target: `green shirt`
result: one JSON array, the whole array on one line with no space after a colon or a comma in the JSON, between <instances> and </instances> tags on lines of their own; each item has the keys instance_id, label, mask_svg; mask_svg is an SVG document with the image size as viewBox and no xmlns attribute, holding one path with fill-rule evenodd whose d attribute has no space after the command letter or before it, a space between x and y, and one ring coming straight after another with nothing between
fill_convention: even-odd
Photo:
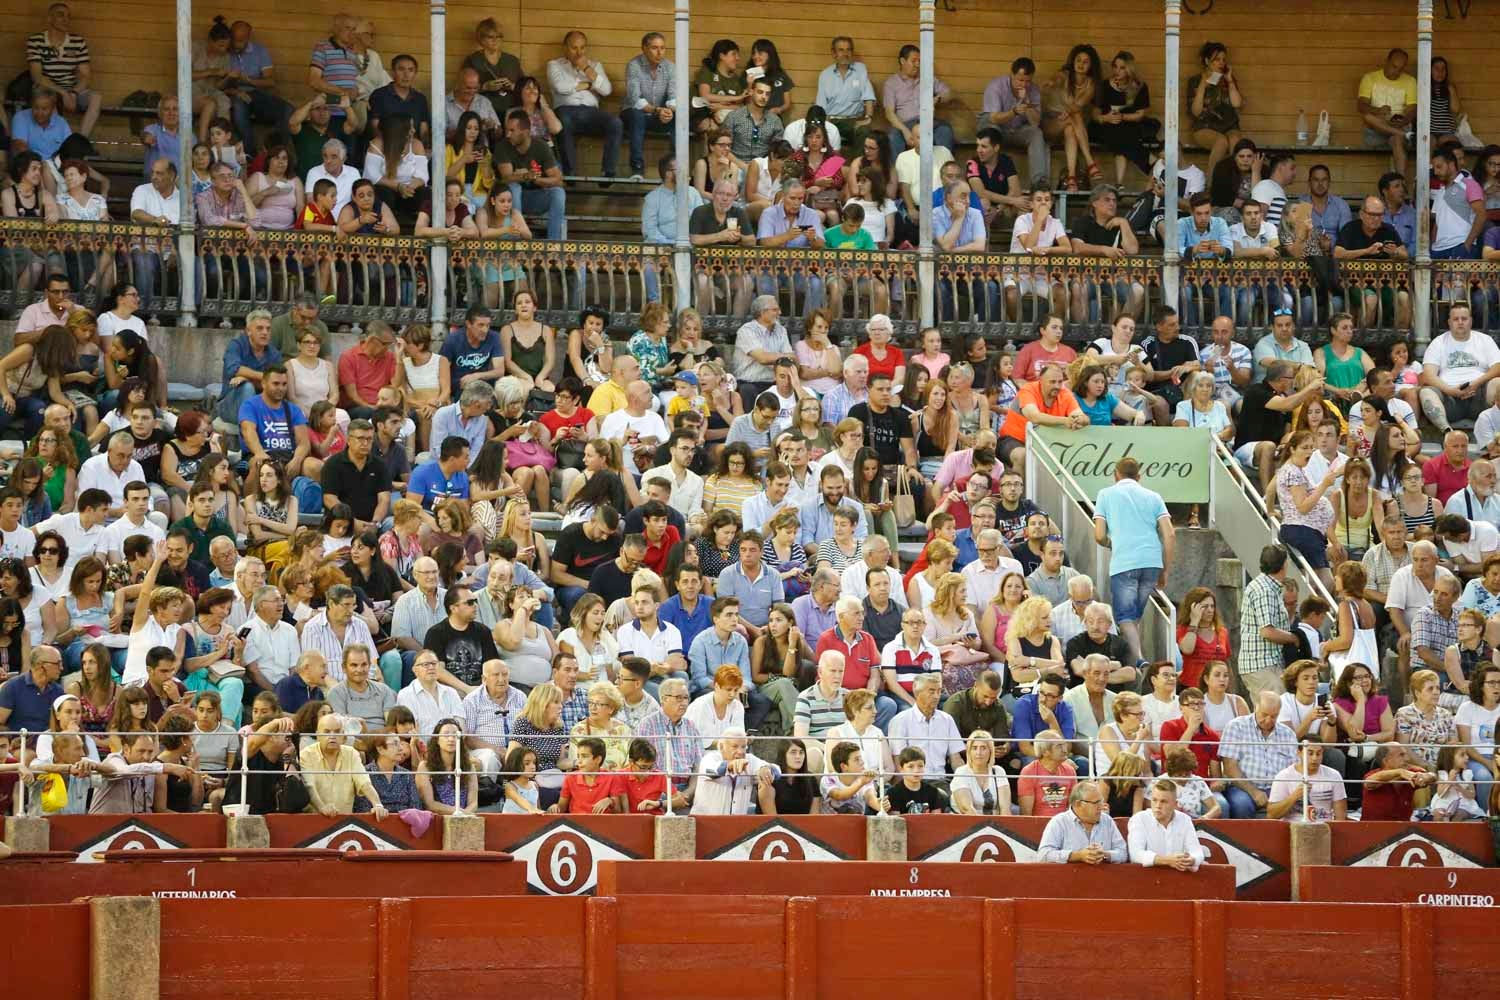
<instances>
[{"instance_id":1,"label":"green shirt","mask_svg":"<svg viewBox=\"0 0 1500 1000\"><path fill-rule=\"evenodd\" d=\"M508 163L515 170L529 170L539 177L558 164L550 146L533 139L524 153L519 151L509 141L500 141L493 153L493 159L499 175L499 164ZM528 181L522 186L529 189L537 187L534 181Z\"/></svg>"},{"instance_id":2,"label":"green shirt","mask_svg":"<svg viewBox=\"0 0 1500 1000\"><path fill-rule=\"evenodd\" d=\"M841 249L846 248L873 251L877 248L870 234L862 228L851 234L846 233L841 225L831 227L825 231L824 236L828 249Z\"/></svg>"},{"instance_id":3,"label":"green shirt","mask_svg":"<svg viewBox=\"0 0 1500 1000\"><path fill-rule=\"evenodd\" d=\"M298 355L299 351L297 340L301 332L293 327L291 313L290 311L274 318L271 327L271 344L281 353L283 360L288 361ZM331 336L327 326L322 320L314 320L310 328L316 330L321 338L319 357L325 359L331 359Z\"/></svg>"},{"instance_id":4,"label":"green shirt","mask_svg":"<svg viewBox=\"0 0 1500 1000\"><path fill-rule=\"evenodd\" d=\"M222 517L214 516L206 529L199 530L190 513L189 515L171 525L172 529L182 528L191 536L193 545L189 558L205 565L210 565L210 546L214 538L222 536L235 541L235 535L231 527Z\"/></svg>"}]
</instances>

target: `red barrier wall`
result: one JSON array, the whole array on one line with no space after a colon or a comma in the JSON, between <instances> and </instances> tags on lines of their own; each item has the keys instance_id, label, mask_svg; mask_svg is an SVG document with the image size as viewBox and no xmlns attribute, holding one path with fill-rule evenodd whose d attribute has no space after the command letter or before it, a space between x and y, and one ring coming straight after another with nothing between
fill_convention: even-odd
<instances>
[{"instance_id":1,"label":"red barrier wall","mask_svg":"<svg viewBox=\"0 0 1500 1000\"><path fill-rule=\"evenodd\" d=\"M1496 863L1493 838L1488 824L1475 822L1457 823L1348 822L1331 824L1331 861L1335 865L1398 867L1493 867Z\"/></svg>"},{"instance_id":2,"label":"red barrier wall","mask_svg":"<svg viewBox=\"0 0 1500 1000\"><path fill-rule=\"evenodd\" d=\"M95 851L133 849L168 849L194 847L210 848L223 847L226 841L226 826L224 816L204 813L192 814L163 813L134 815L72 815L49 817L48 822L50 850L77 853L91 853Z\"/></svg>"},{"instance_id":3,"label":"red barrier wall","mask_svg":"<svg viewBox=\"0 0 1500 1000\"><path fill-rule=\"evenodd\" d=\"M862 860L866 853L866 820L860 816L831 816L814 817L706 816L696 818L696 842L698 858L737 861L781 860L807 861Z\"/></svg>"},{"instance_id":4,"label":"red barrier wall","mask_svg":"<svg viewBox=\"0 0 1500 1000\"><path fill-rule=\"evenodd\" d=\"M623 897L643 894L708 895L757 894L899 898L948 897L1123 899L1235 899L1234 870L1225 865L1210 865L1193 874L1133 865L1092 866L1018 863L989 865L934 862L806 862L746 861L709 865L664 861L601 862L598 895Z\"/></svg>"},{"instance_id":5,"label":"red barrier wall","mask_svg":"<svg viewBox=\"0 0 1500 1000\"><path fill-rule=\"evenodd\" d=\"M0 992L14 998L83 998L89 996L89 975L90 919L88 905L80 903L64 903L56 905L0 906ZM9 878L10 863L0 865L0 886Z\"/></svg>"},{"instance_id":6,"label":"red barrier wall","mask_svg":"<svg viewBox=\"0 0 1500 1000\"><path fill-rule=\"evenodd\" d=\"M308 897L349 897L519 895L526 892L524 865L510 862L506 855L446 854L439 852L369 852L344 855L312 851L262 859L255 850L200 852L205 857L174 859L175 851L149 852L166 858L132 858L145 852L123 852L99 865L20 861L6 863L0 885L0 904L63 903L79 897L143 895L190 899L283 897L293 892Z\"/></svg>"},{"instance_id":7,"label":"red barrier wall","mask_svg":"<svg viewBox=\"0 0 1500 1000\"><path fill-rule=\"evenodd\" d=\"M1365 867L1303 866L1299 871L1301 899L1306 902L1408 903L1433 906L1493 907L1500 898L1500 870L1491 869L1416 867L1390 868L1373 871Z\"/></svg>"},{"instance_id":8,"label":"red barrier wall","mask_svg":"<svg viewBox=\"0 0 1500 1000\"><path fill-rule=\"evenodd\" d=\"M1039 817L989 817L978 821L970 817L951 815L907 816L908 857L913 860L1032 862L1047 820ZM1290 897L1290 848L1287 824L1263 820L1209 821L1198 825L1200 841L1207 852L1209 862L1234 867L1238 899L1284 901ZM1123 834L1126 822L1116 821Z\"/></svg>"},{"instance_id":9,"label":"red barrier wall","mask_svg":"<svg viewBox=\"0 0 1500 1000\"><path fill-rule=\"evenodd\" d=\"M618 997L828 1000L853 996L925 1000L1054 1000L1061 995L1129 1000L1257 1000L1337 997L1382 1000L1493 996L1500 954L1483 944L1494 932L1493 914L1470 909L1385 905L1124 901L650 895L609 898L162 900L161 997L408 999L412 997L614 999ZM71 905L0 909L0 926L26 927L25 933L0 936L0 978L9 996L61 998L89 996L89 908Z\"/></svg>"},{"instance_id":10,"label":"red barrier wall","mask_svg":"<svg viewBox=\"0 0 1500 1000\"><path fill-rule=\"evenodd\" d=\"M625 860L654 857L654 822L650 816L619 816L491 815L485 814L485 849L508 853L527 866L527 885L535 893L555 895L579 895L593 893L598 865L601 860Z\"/></svg>"}]
</instances>

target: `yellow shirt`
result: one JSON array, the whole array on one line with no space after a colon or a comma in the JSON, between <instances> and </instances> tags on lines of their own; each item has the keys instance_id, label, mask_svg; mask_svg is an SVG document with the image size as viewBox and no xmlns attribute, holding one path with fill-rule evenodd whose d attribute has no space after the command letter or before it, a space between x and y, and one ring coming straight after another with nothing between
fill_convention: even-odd
<instances>
[{"instance_id":1,"label":"yellow shirt","mask_svg":"<svg viewBox=\"0 0 1500 1000\"><path fill-rule=\"evenodd\" d=\"M478 163L472 184L472 192L476 199L482 204L490 190L494 175L491 155L486 151ZM453 146L447 145L445 151L445 169L451 169L454 163L460 157L458 152ZM463 182L467 173L467 169L457 174L457 179Z\"/></svg>"},{"instance_id":2,"label":"yellow shirt","mask_svg":"<svg viewBox=\"0 0 1500 1000\"><path fill-rule=\"evenodd\" d=\"M1407 106L1415 106L1418 102L1418 88L1416 79L1408 74L1403 74L1394 80L1387 78L1382 68L1365 73L1361 80L1358 96L1367 99L1373 108L1385 110L1393 114L1402 112Z\"/></svg>"},{"instance_id":3,"label":"yellow shirt","mask_svg":"<svg viewBox=\"0 0 1500 1000\"><path fill-rule=\"evenodd\" d=\"M709 413L707 398L699 394L690 399L674 394L670 399L667 406L667 416L669 425L676 415L687 410L694 410L698 412L707 420Z\"/></svg>"},{"instance_id":4,"label":"yellow shirt","mask_svg":"<svg viewBox=\"0 0 1500 1000\"><path fill-rule=\"evenodd\" d=\"M587 407L601 422L604 417L617 410L626 409L627 403L625 390L612 381L607 381L594 390L587 403Z\"/></svg>"},{"instance_id":5,"label":"yellow shirt","mask_svg":"<svg viewBox=\"0 0 1500 1000\"><path fill-rule=\"evenodd\" d=\"M373 804L378 804L380 799L355 749L347 745L340 746L336 766L329 768L319 743L314 741L303 748L299 756L303 780L308 790L311 803L307 811L317 813L323 804L331 804L338 813L352 814L356 792ZM324 774L310 773L324 770L336 772Z\"/></svg>"}]
</instances>

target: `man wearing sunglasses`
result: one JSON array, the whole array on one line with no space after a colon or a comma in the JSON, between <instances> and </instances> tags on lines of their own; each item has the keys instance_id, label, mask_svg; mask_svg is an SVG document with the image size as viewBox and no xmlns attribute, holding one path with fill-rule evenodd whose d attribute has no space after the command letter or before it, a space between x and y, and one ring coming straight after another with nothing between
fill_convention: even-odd
<instances>
[{"instance_id":1,"label":"man wearing sunglasses","mask_svg":"<svg viewBox=\"0 0 1500 1000\"><path fill-rule=\"evenodd\" d=\"M423 647L436 653L446 666L441 672L442 682L454 687L465 696L482 683L483 662L500 657L489 630L477 623L478 601L472 591L465 587L453 587L444 594L443 602L447 617L429 629L424 639Z\"/></svg>"}]
</instances>

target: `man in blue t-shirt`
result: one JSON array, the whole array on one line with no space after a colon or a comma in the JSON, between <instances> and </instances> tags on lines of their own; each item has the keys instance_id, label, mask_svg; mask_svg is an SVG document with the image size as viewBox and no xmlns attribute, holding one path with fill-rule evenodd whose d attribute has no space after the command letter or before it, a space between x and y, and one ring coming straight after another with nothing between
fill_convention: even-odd
<instances>
[{"instance_id":1,"label":"man in blue t-shirt","mask_svg":"<svg viewBox=\"0 0 1500 1000\"><path fill-rule=\"evenodd\" d=\"M469 479L466 470L469 463L469 442L464 438L455 435L442 439L438 460L422 464L413 471L408 483L406 499L422 504L425 511L431 511L436 501L447 498L468 499L470 492ZM424 519L436 526L435 520L424 514Z\"/></svg>"},{"instance_id":2,"label":"man in blue t-shirt","mask_svg":"<svg viewBox=\"0 0 1500 1000\"><path fill-rule=\"evenodd\" d=\"M497 333L491 330L492 312L482 305L475 305L466 312L464 329L450 333L443 342L439 353L450 361L456 388L476 380L493 381L504 375L504 358L500 339Z\"/></svg>"},{"instance_id":3,"label":"man in blue t-shirt","mask_svg":"<svg viewBox=\"0 0 1500 1000\"><path fill-rule=\"evenodd\" d=\"M262 374L260 394L251 397L241 404L238 415L241 436L252 467L260 460L271 459L282 464L289 479L302 475L304 462L308 461L310 449L306 418L299 406L286 399L290 379L285 366L278 362L267 367ZM306 471L307 476L317 477L318 471Z\"/></svg>"},{"instance_id":4,"label":"man in blue t-shirt","mask_svg":"<svg viewBox=\"0 0 1500 1000\"><path fill-rule=\"evenodd\" d=\"M1128 455L1117 462L1114 475L1115 484L1099 491L1095 504L1095 536L1097 543L1111 547L1110 574L1111 606L1120 629L1137 663L1142 659L1139 623L1152 590L1164 587L1174 553L1174 531L1169 513L1161 496L1139 483L1140 462Z\"/></svg>"}]
</instances>

